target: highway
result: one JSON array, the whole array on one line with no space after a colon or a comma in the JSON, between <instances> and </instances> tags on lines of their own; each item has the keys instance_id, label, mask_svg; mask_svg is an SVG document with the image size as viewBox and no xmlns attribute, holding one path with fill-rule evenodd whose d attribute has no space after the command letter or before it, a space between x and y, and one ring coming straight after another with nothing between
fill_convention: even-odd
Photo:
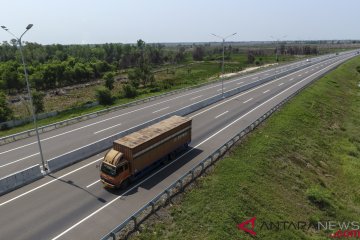
<instances>
[{"instance_id":1,"label":"highway","mask_svg":"<svg viewBox=\"0 0 360 240\"><path fill-rule=\"evenodd\" d=\"M108 232L168 186L179 177L217 148L267 111L297 90L331 68L340 64L354 56L355 55L341 55L335 58L318 63L306 68L223 100L189 115L193 120L192 142L188 151L181 154L178 158L166 165L161 166L152 173L134 183L127 190L111 191L105 190L99 180L99 171L96 167L105 153L99 154L48 176L40 180L0 197L0 234L2 239L98 239ZM93 135L101 129L105 133L102 137L120 131L129 124L127 120L136 124L137 119L160 116L165 111L173 109L172 100L163 98L159 101L162 105L151 106L155 101L135 108L144 108L138 113L130 109L121 110L127 113L119 118L115 116L124 113L112 113L116 123L122 124L106 130L97 128L97 123L88 128ZM213 88L199 92L200 88L184 94L195 93L186 96L181 101L179 97L173 104L177 105L181 102L190 103L192 98L204 95L209 91L214 94L220 86L216 83ZM225 85L228 89L241 81L249 81L257 74L233 80ZM105 124L107 128L114 125L109 122ZM87 125L95 122L82 123ZM72 125L71 129L79 128ZM56 145L52 148L56 152ZM28 149L28 155L32 154ZM97 122L100 118L93 120ZM65 133L63 129L59 132Z\"/></svg>"},{"instance_id":2,"label":"highway","mask_svg":"<svg viewBox=\"0 0 360 240\"><path fill-rule=\"evenodd\" d=\"M72 151L83 146L97 141L119 132L123 131L176 110L203 100L221 93L221 83L215 83L185 92L166 97L139 105L112 112L96 118L81 122L45 133L40 135L45 160L49 160L55 157ZM36 137L35 136L0 146L0 178L33 165L41 163ZM241 77L238 77L224 82L224 91L228 91L276 74L280 72L307 64L306 60L301 61L269 69ZM323 61L334 56L335 54L318 57L312 59L311 63L315 64L320 61Z\"/></svg>"}]
</instances>

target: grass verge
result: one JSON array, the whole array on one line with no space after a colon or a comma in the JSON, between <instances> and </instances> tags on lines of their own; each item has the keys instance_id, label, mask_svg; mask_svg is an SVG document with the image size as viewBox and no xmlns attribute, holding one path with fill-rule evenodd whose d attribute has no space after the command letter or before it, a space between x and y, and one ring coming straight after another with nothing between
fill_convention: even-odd
<instances>
[{"instance_id":1,"label":"grass verge","mask_svg":"<svg viewBox=\"0 0 360 240\"><path fill-rule=\"evenodd\" d=\"M318 221L360 221L360 98L360 75L355 68L360 65L360 58L358 57L341 66L316 82L276 113L217 164L212 173L197 182L197 187L185 193L181 202L166 208L161 217L153 216L141 232L134 235L130 239L264 239L329 239L329 234L337 230L330 231L309 229L297 229L293 227L283 230L270 230L260 225L264 222L291 221L295 222L302 221L318 225ZM254 237L237 229L237 224L253 217L257 216L255 230L258 234Z\"/></svg>"}]
</instances>

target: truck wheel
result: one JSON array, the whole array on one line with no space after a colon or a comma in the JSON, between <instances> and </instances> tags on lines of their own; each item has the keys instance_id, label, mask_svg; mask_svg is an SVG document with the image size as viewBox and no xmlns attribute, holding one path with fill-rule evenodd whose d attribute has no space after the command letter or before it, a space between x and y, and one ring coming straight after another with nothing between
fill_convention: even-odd
<instances>
[{"instance_id":1,"label":"truck wheel","mask_svg":"<svg viewBox=\"0 0 360 240\"><path fill-rule=\"evenodd\" d=\"M171 160L171 161L175 159L176 157L176 156L175 152L173 152L169 154L169 160Z\"/></svg>"},{"instance_id":2,"label":"truck wheel","mask_svg":"<svg viewBox=\"0 0 360 240\"><path fill-rule=\"evenodd\" d=\"M127 179L123 181L121 185L121 189L126 189L130 184L130 183L129 179Z\"/></svg>"}]
</instances>

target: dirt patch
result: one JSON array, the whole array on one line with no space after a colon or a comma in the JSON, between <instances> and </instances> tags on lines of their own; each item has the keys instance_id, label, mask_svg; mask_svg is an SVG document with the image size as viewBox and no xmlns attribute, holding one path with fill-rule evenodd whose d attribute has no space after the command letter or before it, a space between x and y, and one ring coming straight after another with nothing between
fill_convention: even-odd
<instances>
[{"instance_id":1,"label":"dirt patch","mask_svg":"<svg viewBox=\"0 0 360 240\"><path fill-rule=\"evenodd\" d=\"M273 63L275 64L267 64L260 66L255 67L251 67L244 69L244 70L233 73L231 73L220 75L220 77L230 77L235 76L239 74L245 73L256 70L261 68L265 68L270 66L277 65L277 63Z\"/></svg>"}]
</instances>

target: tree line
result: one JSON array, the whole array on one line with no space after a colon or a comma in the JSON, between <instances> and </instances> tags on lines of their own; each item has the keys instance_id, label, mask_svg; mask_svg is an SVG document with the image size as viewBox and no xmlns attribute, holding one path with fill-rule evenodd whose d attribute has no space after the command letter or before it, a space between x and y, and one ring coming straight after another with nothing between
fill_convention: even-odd
<instances>
[{"instance_id":1,"label":"tree line","mask_svg":"<svg viewBox=\"0 0 360 240\"><path fill-rule=\"evenodd\" d=\"M106 44L84 45L62 45L58 44L50 45L42 45L35 43L24 42L24 55L26 60L29 77L32 86L39 90L45 90L86 82L90 80L100 78L107 72L136 67L142 57L146 56L147 62L150 66L154 66L166 63L180 63L185 61L185 48L181 47L177 50L167 49L161 44L142 44L143 40L139 40L137 44L118 44L112 43ZM23 89L25 85L23 69L21 64L20 57L16 42L12 40L10 43L4 41L0 46L0 87L10 93L17 92Z\"/></svg>"}]
</instances>

